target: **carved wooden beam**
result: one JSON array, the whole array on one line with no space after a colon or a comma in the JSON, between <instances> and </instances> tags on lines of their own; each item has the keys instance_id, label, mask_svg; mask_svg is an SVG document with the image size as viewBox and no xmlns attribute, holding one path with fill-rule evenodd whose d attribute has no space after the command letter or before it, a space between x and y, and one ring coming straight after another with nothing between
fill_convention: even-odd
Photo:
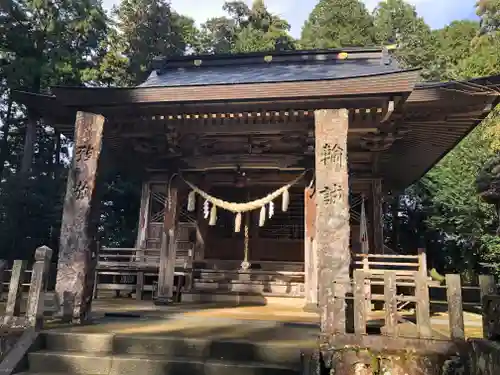
<instances>
[{"instance_id":1,"label":"carved wooden beam","mask_svg":"<svg viewBox=\"0 0 500 375\"><path fill-rule=\"evenodd\" d=\"M290 167L296 165L302 158L301 156L286 154L260 154L256 155L240 154L228 154L224 155L216 155L197 157L189 157L181 159L189 166L194 169L203 170L235 168L236 166L240 166L243 169L267 168L278 169Z\"/></svg>"}]
</instances>

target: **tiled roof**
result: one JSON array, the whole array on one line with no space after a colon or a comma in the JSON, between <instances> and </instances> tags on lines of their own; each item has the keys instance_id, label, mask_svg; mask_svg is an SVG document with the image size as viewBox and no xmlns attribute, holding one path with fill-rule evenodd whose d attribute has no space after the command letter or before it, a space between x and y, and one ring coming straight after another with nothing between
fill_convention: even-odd
<instances>
[{"instance_id":1,"label":"tiled roof","mask_svg":"<svg viewBox=\"0 0 500 375\"><path fill-rule=\"evenodd\" d=\"M381 50L357 50L342 53L338 50L316 51L298 51L284 55L267 55L268 62L265 54L244 55L225 56L220 58L211 56L193 56L188 59L184 57L180 60L167 60L155 70L151 74L147 80L138 87L165 87L199 85L210 85L233 84L283 82L341 79L352 77L377 75L402 71L394 60L389 57Z\"/></svg>"}]
</instances>

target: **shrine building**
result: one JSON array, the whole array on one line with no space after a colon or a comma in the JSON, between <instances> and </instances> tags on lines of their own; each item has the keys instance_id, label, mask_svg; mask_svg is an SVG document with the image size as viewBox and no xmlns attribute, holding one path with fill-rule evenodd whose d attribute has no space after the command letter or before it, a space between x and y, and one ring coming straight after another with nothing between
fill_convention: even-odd
<instances>
[{"instance_id":1,"label":"shrine building","mask_svg":"<svg viewBox=\"0 0 500 375\"><path fill-rule=\"evenodd\" d=\"M176 275L182 277L180 301L284 299L311 306L328 300L332 281L350 277L355 254L391 252L384 244L381 204L386 194L398 192L415 183L491 112L498 102L500 75L461 82L423 83L418 69L402 69L385 49L366 48L347 49L192 56L158 59L147 81L136 87L52 87L50 96L20 92L16 96L33 114L76 142L67 185L60 244L56 290L61 298L65 290L74 293L76 314L84 315L97 288L135 291L140 299L143 291L154 290L157 303L169 303L176 291ZM99 204L99 172L110 163L125 163L144 176L136 246L125 256L117 249L97 249L95 219ZM133 285L101 281L107 271L133 275Z\"/></svg>"}]
</instances>

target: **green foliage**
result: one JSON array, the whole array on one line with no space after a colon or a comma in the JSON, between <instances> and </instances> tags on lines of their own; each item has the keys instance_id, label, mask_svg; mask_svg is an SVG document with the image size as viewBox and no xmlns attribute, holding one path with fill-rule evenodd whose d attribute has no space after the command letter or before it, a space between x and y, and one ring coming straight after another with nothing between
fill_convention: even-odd
<instances>
[{"instance_id":1,"label":"green foliage","mask_svg":"<svg viewBox=\"0 0 500 375\"><path fill-rule=\"evenodd\" d=\"M499 30L500 26L500 0L481 0L477 2L477 13L481 18L481 35L495 33Z\"/></svg>"},{"instance_id":2,"label":"green foliage","mask_svg":"<svg viewBox=\"0 0 500 375\"><path fill-rule=\"evenodd\" d=\"M235 21L227 17L216 17L208 20L202 25L199 38L199 43L198 52L216 54L226 54L232 51L235 41L236 36L235 30L236 26Z\"/></svg>"},{"instance_id":3,"label":"green foliage","mask_svg":"<svg viewBox=\"0 0 500 375\"><path fill-rule=\"evenodd\" d=\"M448 80L453 79L457 79L461 75L459 65L469 65L463 61L469 60L471 53L471 42L475 37L479 30L479 23L474 21L465 21L454 21L449 25L441 29L434 31L436 58L436 65L438 66L439 78Z\"/></svg>"},{"instance_id":4,"label":"green foliage","mask_svg":"<svg viewBox=\"0 0 500 375\"><path fill-rule=\"evenodd\" d=\"M374 23L376 40L380 45L384 45L396 43L398 47L395 54L402 66L407 67L419 67L424 68L423 77L426 78L432 77L431 69L434 62L435 54L433 48L433 37L430 28L421 17L417 15L415 8L403 0L386 0L388 1L380 2L374 13Z\"/></svg>"},{"instance_id":5,"label":"green foliage","mask_svg":"<svg viewBox=\"0 0 500 375\"><path fill-rule=\"evenodd\" d=\"M500 205L500 154L498 151L486 161L478 174L476 181L477 191L481 198L486 202L491 204Z\"/></svg>"},{"instance_id":6,"label":"green foliage","mask_svg":"<svg viewBox=\"0 0 500 375\"><path fill-rule=\"evenodd\" d=\"M476 129L465 139L434 168L427 175L423 181L432 198L427 221L429 227L439 232L445 240L444 245L454 249L453 259L457 270L472 273L477 267L480 261L485 260L493 249L489 249L490 236L495 233L498 223L498 219L492 206L482 201L477 194L476 185L476 177L491 154L488 144L490 140L485 135L485 124Z\"/></svg>"},{"instance_id":7,"label":"green foliage","mask_svg":"<svg viewBox=\"0 0 500 375\"><path fill-rule=\"evenodd\" d=\"M11 57L3 67L5 76L11 88L21 88L36 91L58 84L69 84L76 85L80 83L82 71L94 67L96 63L91 54L97 47L106 34L107 18L99 2L91 0L42 1L38 0L21 0L14 2L3 2L0 11L0 50Z\"/></svg>"},{"instance_id":8,"label":"green foliage","mask_svg":"<svg viewBox=\"0 0 500 375\"><path fill-rule=\"evenodd\" d=\"M137 84L142 83L147 77L151 70L151 65L156 57L163 57L183 55L192 42L194 25L193 21L172 11L169 2L165 0L123 0L113 12L117 20L116 24L120 37L121 50L113 52L118 54L122 53L128 60L128 72L133 82Z\"/></svg>"},{"instance_id":9,"label":"green foliage","mask_svg":"<svg viewBox=\"0 0 500 375\"><path fill-rule=\"evenodd\" d=\"M466 276L471 276L480 269L480 264L486 262L495 270L500 271L499 241L496 232L498 225L498 218L495 207L484 202L477 193L476 178L486 162L500 149L500 123L497 109L476 129L467 137L419 182L405 192L397 204L402 214L396 220L392 214L388 224L393 226L395 221L399 221L399 242L415 247L417 237L425 237L431 261L436 268L442 272L461 272ZM421 61L406 58L407 66L422 66L428 78L440 80L463 79L498 74L500 70L498 31L491 27L485 33L484 24L491 25L491 7L489 12L479 12L484 15L481 25L471 21L455 21L442 29L433 31L431 38L421 39L426 41L420 46L428 52L423 54ZM397 29L399 37L403 39L404 23L410 24L417 21L409 6L403 4L399 1L389 1L380 5L375 14L375 25L380 30L382 24L389 30ZM404 42L399 41L400 47L396 53L405 62ZM399 4L398 11L387 11L390 4ZM490 178L488 187L494 186ZM411 30L406 32L412 37ZM384 36L391 34L387 31Z\"/></svg>"},{"instance_id":10,"label":"green foliage","mask_svg":"<svg viewBox=\"0 0 500 375\"><path fill-rule=\"evenodd\" d=\"M362 2L358 0L320 0L311 13L303 28L300 42L301 48L336 48L352 46L373 46L376 40L373 19Z\"/></svg>"},{"instance_id":11,"label":"green foliage","mask_svg":"<svg viewBox=\"0 0 500 375\"><path fill-rule=\"evenodd\" d=\"M223 9L228 13L229 17L212 18L202 25L199 47L199 51L210 53L229 53L286 50L294 49L294 39L289 35L290 25L286 21L270 13L262 0L254 0L252 7L248 7L243 1L234 1L224 3Z\"/></svg>"},{"instance_id":12,"label":"green foliage","mask_svg":"<svg viewBox=\"0 0 500 375\"><path fill-rule=\"evenodd\" d=\"M14 88L44 93L53 85L81 85L85 75L99 67L99 56L96 52L107 34L108 20L99 2L94 0L58 0L54 1L32 0L0 2L0 100L1 138L0 165L1 169L0 196L0 241L3 258L31 258L35 247L46 243L53 247L57 244L61 215L61 205L65 181L65 169L54 163L55 141L53 131L48 124L38 123L38 132L34 148L34 156L30 173L20 174L27 114L25 109L12 102L11 93Z\"/></svg>"}]
</instances>

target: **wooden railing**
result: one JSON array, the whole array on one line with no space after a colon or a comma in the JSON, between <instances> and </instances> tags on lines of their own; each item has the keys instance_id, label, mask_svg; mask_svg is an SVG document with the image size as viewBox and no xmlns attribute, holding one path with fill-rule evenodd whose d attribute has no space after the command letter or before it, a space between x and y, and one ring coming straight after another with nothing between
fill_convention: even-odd
<instances>
[{"instance_id":1,"label":"wooden railing","mask_svg":"<svg viewBox=\"0 0 500 375\"><path fill-rule=\"evenodd\" d=\"M140 300L143 296L143 292L155 292L155 283L158 276L160 261L160 254L161 250L156 248L108 248L104 247L99 250L94 286L94 298L97 298L99 290L112 290L116 292L125 291L131 293L136 292L136 298ZM176 249L175 271L177 294L181 287L190 287L192 278L192 266L194 254L194 244L189 241L178 239ZM195 225L195 230L199 231L194 223L181 223L180 225L190 226ZM182 278L185 281L183 286L179 281Z\"/></svg>"},{"instance_id":2,"label":"wooden railing","mask_svg":"<svg viewBox=\"0 0 500 375\"><path fill-rule=\"evenodd\" d=\"M420 275L428 280L429 285L439 285L439 283L431 280L427 275L428 272L427 267L426 253L424 249L419 249L418 255L406 255L393 253L389 254L354 254L353 258L354 268L363 270L369 277L365 282L364 290L367 301L367 308L371 309L373 299L369 296L380 291L380 287L384 285L383 279L386 272L391 271L395 272L398 281L398 285L408 287L414 286L414 279L415 275ZM400 310L408 306L409 301L399 301L396 308Z\"/></svg>"},{"instance_id":3,"label":"wooden railing","mask_svg":"<svg viewBox=\"0 0 500 375\"><path fill-rule=\"evenodd\" d=\"M417 271L427 275L426 256L425 251L420 251L418 255L381 254L354 254L354 264L355 268L362 268L365 272L369 272L373 274L384 274L387 270L396 271L398 275L410 275Z\"/></svg>"},{"instance_id":4,"label":"wooden railing","mask_svg":"<svg viewBox=\"0 0 500 375\"><path fill-rule=\"evenodd\" d=\"M334 284L333 316L342 316L346 313L347 325L343 326L344 319L334 319L339 322L335 327L335 334L342 334L353 333L357 335L366 335L370 311L367 307L367 300L384 302L384 325L381 330L382 334L394 337L404 337L405 333L399 332L398 328L399 324L407 320L398 312L398 303L404 302L413 304L416 309L414 318L416 336L420 338L432 338L434 333L431 322L431 305L447 306L450 339L465 339L464 306L471 303L464 303L462 290L475 289L480 293L480 299L485 300L492 294L496 294L497 290L493 276L485 275L480 276L480 286L462 286L460 275L450 274L446 275L444 285L437 285L429 280L428 276L416 271L402 275L398 275L398 271L385 271L382 281L377 280L373 275L362 270L355 270L353 280L340 280ZM429 291L434 288L446 290L446 300L431 300ZM366 290L367 282L377 285L383 285L383 292L379 294L372 294L367 297ZM410 295L397 294L400 286L411 287L414 292ZM480 305L480 301L476 301L475 305ZM352 308L345 308L352 305Z\"/></svg>"},{"instance_id":5,"label":"wooden railing","mask_svg":"<svg viewBox=\"0 0 500 375\"><path fill-rule=\"evenodd\" d=\"M0 263L0 278L2 282L7 279L5 276L10 273L8 293L4 314L1 318L1 325L11 327L30 327L39 328L42 326L45 309L46 286L48 281L49 268L52 255L52 250L45 245L36 249L35 254L35 260L31 270L26 270L27 261L23 260L15 260L11 269L6 268L7 262L2 260ZM25 310L23 315L21 305L23 301L23 285L25 283L27 273L29 281L29 287Z\"/></svg>"}]
</instances>

